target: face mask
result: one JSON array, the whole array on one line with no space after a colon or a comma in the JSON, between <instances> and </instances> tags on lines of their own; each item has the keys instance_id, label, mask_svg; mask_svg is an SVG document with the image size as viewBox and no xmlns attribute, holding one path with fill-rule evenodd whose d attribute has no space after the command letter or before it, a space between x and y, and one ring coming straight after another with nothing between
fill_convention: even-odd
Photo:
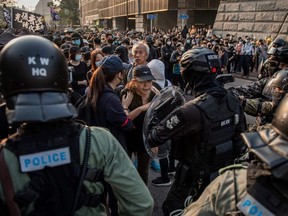
<instances>
[{"instance_id":1,"label":"face mask","mask_svg":"<svg viewBox=\"0 0 288 216\"><path fill-rule=\"evenodd\" d=\"M96 61L95 63L96 67L99 67L101 63L101 61Z\"/></svg>"},{"instance_id":2,"label":"face mask","mask_svg":"<svg viewBox=\"0 0 288 216\"><path fill-rule=\"evenodd\" d=\"M77 46L79 46L81 42L80 39L75 39L77 40L73 40L73 44Z\"/></svg>"},{"instance_id":3,"label":"face mask","mask_svg":"<svg viewBox=\"0 0 288 216\"><path fill-rule=\"evenodd\" d=\"M181 47L180 50L183 51L184 51L184 47Z\"/></svg>"},{"instance_id":4,"label":"face mask","mask_svg":"<svg viewBox=\"0 0 288 216\"><path fill-rule=\"evenodd\" d=\"M189 44L190 44L190 40L187 40L186 43Z\"/></svg>"},{"instance_id":5,"label":"face mask","mask_svg":"<svg viewBox=\"0 0 288 216\"><path fill-rule=\"evenodd\" d=\"M105 43L105 40L103 39L101 39L101 43Z\"/></svg>"},{"instance_id":6,"label":"face mask","mask_svg":"<svg viewBox=\"0 0 288 216\"><path fill-rule=\"evenodd\" d=\"M108 43L112 44L113 43L113 39L108 39Z\"/></svg>"},{"instance_id":7,"label":"face mask","mask_svg":"<svg viewBox=\"0 0 288 216\"><path fill-rule=\"evenodd\" d=\"M82 59L82 55L80 54L76 54L75 59L75 61L80 61Z\"/></svg>"}]
</instances>

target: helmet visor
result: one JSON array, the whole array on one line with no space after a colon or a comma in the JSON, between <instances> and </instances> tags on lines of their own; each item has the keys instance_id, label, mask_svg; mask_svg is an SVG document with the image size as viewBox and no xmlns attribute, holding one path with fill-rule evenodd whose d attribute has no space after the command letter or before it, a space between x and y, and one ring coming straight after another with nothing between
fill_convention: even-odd
<instances>
[{"instance_id":1,"label":"helmet visor","mask_svg":"<svg viewBox=\"0 0 288 216\"><path fill-rule=\"evenodd\" d=\"M268 50L268 54L270 55L274 55L277 51L277 48L273 46Z\"/></svg>"},{"instance_id":2,"label":"helmet visor","mask_svg":"<svg viewBox=\"0 0 288 216\"><path fill-rule=\"evenodd\" d=\"M269 80L269 81L265 86L262 92L263 96L267 98L268 100L275 101L281 100L282 97L285 92L285 90L288 86L284 86L284 89L282 86L278 86L276 80L276 76Z\"/></svg>"}]
</instances>

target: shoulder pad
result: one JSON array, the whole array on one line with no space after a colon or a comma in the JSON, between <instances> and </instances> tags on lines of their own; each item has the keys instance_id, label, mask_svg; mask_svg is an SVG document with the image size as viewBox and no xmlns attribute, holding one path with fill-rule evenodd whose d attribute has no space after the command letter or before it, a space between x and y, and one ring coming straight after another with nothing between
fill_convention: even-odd
<instances>
[{"instance_id":1,"label":"shoulder pad","mask_svg":"<svg viewBox=\"0 0 288 216\"><path fill-rule=\"evenodd\" d=\"M205 93L205 94L199 96L193 100L193 104L195 104L209 119L213 119L217 113L215 109L219 109L217 108L219 107L215 106L215 99L212 95L208 94Z\"/></svg>"},{"instance_id":2,"label":"shoulder pad","mask_svg":"<svg viewBox=\"0 0 288 216\"><path fill-rule=\"evenodd\" d=\"M228 107L229 107L231 111L239 110L240 104L240 102L238 98L233 95L230 91L227 91L228 101Z\"/></svg>"},{"instance_id":3,"label":"shoulder pad","mask_svg":"<svg viewBox=\"0 0 288 216\"><path fill-rule=\"evenodd\" d=\"M240 169L247 169L247 166L240 164L232 164L234 165L230 165L220 169L218 172L219 172L219 175L221 175L227 171L229 170Z\"/></svg>"}]
</instances>

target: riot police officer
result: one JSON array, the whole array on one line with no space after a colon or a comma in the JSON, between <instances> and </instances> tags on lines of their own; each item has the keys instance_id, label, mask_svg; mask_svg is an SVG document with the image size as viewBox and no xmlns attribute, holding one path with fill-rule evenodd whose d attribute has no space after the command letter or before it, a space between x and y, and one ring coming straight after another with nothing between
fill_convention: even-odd
<instances>
[{"instance_id":1,"label":"riot police officer","mask_svg":"<svg viewBox=\"0 0 288 216\"><path fill-rule=\"evenodd\" d=\"M265 62L261 63L259 70L258 80L264 79L268 77L271 77L274 73L280 69L283 69L283 65L282 67L281 62L285 63L285 58L287 58L287 48L288 48L284 40L283 39L279 40L276 39L273 43L275 42L275 44L270 49L267 54L269 55L267 60ZM286 59L286 63L287 65L287 61Z\"/></svg>"},{"instance_id":2,"label":"riot police officer","mask_svg":"<svg viewBox=\"0 0 288 216\"><path fill-rule=\"evenodd\" d=\"M183 215L187 216L202 215L268 215L273 215L277 216L288 215L288 191L286 186L288 182L287 178L288 174L287 170L288 162L287 158L288 132L287 134L288 123L287 119L288 113L288 96L285 96L278 107L272 122L272 127L256 132L242 134L243 139L251 152L254 156L254 160L246 166L242 165L235 165L224 168L220 171L221 175L214 180L205 190L199 199L186 208Z\"/></svg>"},{"instance_id":3,"label":"riot police officer","mask_svg":"<svg viewBox=\"0 0 288 216\"><path fill-rule=\"evenodd\" d=\"M280 102L284 96L288 91L288 69L284 69L277 72L270 78L268 82L265 86L262 92L263 96L262 98L251 99L247 99L243 98L242 101L243 110L248 114L256 117L256 123L249 131L257 130L261 129L263 125L271 123L276 109Z\"/></svg>"},{"instance_id":4,"label":"riot police officer","mask_svg":"<svg viewBox=\"0 0 288 216\"><path fill-rule=\"evenodd\" d=\"M163 206L164 215L168 215L178 209L183 209L183 205L185 200L188 196L194 200L197 199L213 177L213 174L223 165L231 163L234 158L243 146L239 134L245 130L244 115L238 99L219 85L215 80L216 73L220 71L219 60L218 56L210 49L201 47L190 50L183 54L180 62L182 69L182 77L190 84L196 98L186 103L179 108L175 110L150 131L148 138L148 144L152 147L159 146L172 138L176 140L176 149L175 158L179 160L174 183L169 192Z\"/></svg>"},{"instance_id":5,"label":"riot police officer","mask_svg":"<svg viewBox=\"0 0 288 216\"><path fill-rule=\"evenodd\" d=\"M74 119L77 115L76 108L68 101L68 70L64 55L53 43L39 36L22 36L9 42L0 53L0 80L2 92L6 101L8 123L19 127L18 132L2 142L0 152L0 215L42 215L66 216L75 214L84 216L95 215L105 215L105 184L110 184L119 204L119 215L150 215L153 208L153 201L150 194L127 155L116 139L106 130L95 127L88 127L76 122Z\"/></svg>"},{"instance_id":6,"label":"riot police officer","mask_svg":"<svg viewBox=\"0 0 288 216\"><path fill-rule=\"evenodd\" d=\"M266 76L257 81L255 81L243 86L232 87L228 88L236 95L240 96L244 96L244 98L251 98L249 99L256 98L261 98L262 96L262 92L266 84L270 78L271 77L272 77L274 73L282 69L288 68L288 46L284 46L286 47L281 47L276 49L272 57L269 57L271 58L267 60L267 70L269 75Z\"/></svg>"}]
</instances>

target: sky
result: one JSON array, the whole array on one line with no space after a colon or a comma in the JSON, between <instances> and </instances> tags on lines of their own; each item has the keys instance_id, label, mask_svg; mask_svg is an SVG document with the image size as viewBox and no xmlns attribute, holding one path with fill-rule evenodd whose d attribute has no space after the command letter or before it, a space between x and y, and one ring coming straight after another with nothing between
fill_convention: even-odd
<instances>
[{"instance_id":1,"label":"sky","mask_svg":"<svg viewBox=\"0 0 288 216\"><path fill-rule=\"evenodd\" d=\"M18 4L21 6L23 5L30 10L34 10L35 7L39 1L40 0L18 0Z\"/></svg>"}]
</instances>

